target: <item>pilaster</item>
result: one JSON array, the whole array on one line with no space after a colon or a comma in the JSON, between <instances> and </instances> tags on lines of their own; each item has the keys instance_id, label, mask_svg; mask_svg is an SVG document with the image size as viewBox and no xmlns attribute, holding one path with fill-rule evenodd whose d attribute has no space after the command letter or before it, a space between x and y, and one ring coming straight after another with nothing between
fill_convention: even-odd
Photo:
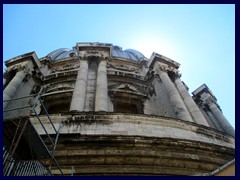
<instances>
[{"instance_id":1,"label":"pilaster","mask_svg":"<svg viewBox=\"0 0 240 180\"><path fill-rule=\"evenodd\" d=\"M207 126L209 126L207 122L202 114L196 104L193 100L191 96L189 94L187 90L183 84L180 78L180 75L176 74L174 83L175 83L176 86L189 112L193 118L193 119L196 123L201 124Z\"/></svg>"},{"instance_id":2,"label":"pilaster","mask_svg":"<svg viewBox=\"0 0 240 180\"><path fill-rule=\"evenodd\" d=\"M84 59L80 59L80 65L77 77L74 88L71 104L70 109L70 111L83 111L84 109L85 100L87 84L88 72L88 60Z\"/></svg>"},{"instance_id":3,"label":"pilaster","mask_svg":"<svg viewBox=\"0 0 240 180\"><path fill-rule=\"evenodd\" d=\"M187 109L185 106L184 102L182 101L181 97L173 83L169 77L167 71L167 69L162 67L161 64L158 63L157 68L156 70L161 79L169 97L171 103L174 111L177 117L178 118L184 120L193 122L192 118Z\"/></svg>"},{"instance_id":4,"label":"pilaster","mask_svg":"<svg viewBox=\"0 0 240 180\"><path fill-rule=\"evenodd\" d=\"M95 111L108 111L108 92L107 75L107 58L101 58L101 61L99 62L97 76L96 96L95 101Z\"/></svg>"},{"instance_id":5,"label":"pilaster","mask_svg":"<svg viewBox=\"0 0 240 180\"><path fill-rule=\"evenodd\" d=\"M8 102L3 102L3 110L7 108L6 107L9 102L6 100L10 100L14 95L18 89L18 88L22 82L26 75L28 71L26 67L18 65L15 69L17 72L13 78L8 84L4 90L3 93L3 101L7 101Z\"/></svg>"},{"instance_id":6,"label":"pilaster","mask_svg":"<svg viewBox=\"0 0 240 180\"><path fill-rule=\"evenodd\" d=\"M214 116L218 121L220 125L224 131L226 133L235 137L235 131L234 129L228 121L220 110L217 106L216 102L210 97L206 100L206 102Z\"/></svg>"}]
</instances>

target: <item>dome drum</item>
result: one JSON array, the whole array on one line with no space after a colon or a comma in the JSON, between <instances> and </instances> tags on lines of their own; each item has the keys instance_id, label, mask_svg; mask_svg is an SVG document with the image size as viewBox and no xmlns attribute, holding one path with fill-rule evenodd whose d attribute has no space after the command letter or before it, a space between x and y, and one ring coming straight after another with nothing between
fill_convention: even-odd
<instances>
[{"instance_id":1,"label":"dome drum","mask_svg":"<svg viewBox=\"0 0 240 180\"><path fill-rule=\"evenodd\" d=\"M235 131L223 114L212 91L204 84L193 92L193 97L189 94L187 85L182 81L179 71L180 63L157 53L153 53L149 60L140 52L133 49L126 49L107 43L77 43L73 49L65 48L56 49L39 60L35 52L28 53L6 61L7 68L3 78L3 119L4 149L5 155L11 153L15 156L4 158L10 160L4 162L4 173L11 175L19 174L31 175L37 167L39 172L49 172L40 174L42 175L106 175L188 175L192 176L201 175L211 172L235 158ZM28 171L16 171L17 167L23 167L28 166ZM37 166L32 166L36 162Z\"/></svg>"}]
</instances>

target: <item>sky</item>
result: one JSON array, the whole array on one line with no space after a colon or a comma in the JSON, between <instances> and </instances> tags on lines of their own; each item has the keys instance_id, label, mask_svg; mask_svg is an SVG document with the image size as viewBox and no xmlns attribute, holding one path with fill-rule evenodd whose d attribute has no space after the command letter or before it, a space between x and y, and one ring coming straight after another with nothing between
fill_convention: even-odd
<instances>
[{"instance_id":1,"label":"sky","mask_svg":"<svg viewBox=\"0 0 240 180\"><path fill-rule=\"evenodd\" d=\"M201 85L205 83L211 90L216 97L223 113L233 127L235 128L235 5L221 4L193 4L189 5L185 4L173 5L162 4L142 5L133 4L109 5L105 4L91 5L69 5L65 4L61 5L30 5L24 4L16 5L3 4L3 73L5 68L4 61L19 55L29 52L35 51L40 59L52 51L59 48L72 48L78 42L96 42L109 43L120 46L124 49L134 49L139 51L149 58L153 52L161 54L181 64L179 69L182 76L181 78L188 87L190 94Z\"/></svg>"}]
</instances>

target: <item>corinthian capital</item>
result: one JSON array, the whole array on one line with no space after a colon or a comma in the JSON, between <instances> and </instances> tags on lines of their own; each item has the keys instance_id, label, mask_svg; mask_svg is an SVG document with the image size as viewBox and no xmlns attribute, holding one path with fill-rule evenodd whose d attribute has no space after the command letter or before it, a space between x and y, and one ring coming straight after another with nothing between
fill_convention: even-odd
<instances>
[{"instance_id":1,"label":"corinthian capital","mask_svg":"<svg viewBox=\"0 0 240 180\"><path fill-rule=\"evenodd\" d=\"M5 71L3 74L3 78L7 79L9 76L9 71Z\"/></svg>"},{"instance_id":2,"label":"corinthian capital","mask_svg":"<svg viewBox=\"0 0 240 180\"><path fill-rule=\"evenodd\" d=\"M181 78L181 73L177 72L172 72L171 70L171 77L173 81L174 81Z\"/></svg>"},{"instance_id":3,"label":"corinthian capital","mask_svg":"<svg viewBox=\"0 0 240 180\"><path fill-rule=\"evenodd\" d=\"M160 74L164 72L167 72L167 67L163 65L159 64L158 64L155 70L157 74Z\"/></svg>"},{"instance_id":4,"label":"corinthian capital","mask_svg":"<svg viewBox=\"0 0 240 180\"><path fill-rule=\"evenodd\" d=\"M28 64L21 65L23 64L17 64L15 65L10 69L16 71L17 72L22 71L27 74L30 74L31 71L27 65Z\"/></svg>"},{"instance_id":5,"label":"corinthian capital","mask_svg":"<svg viewBox=\"0 0 240 180\"><path fill-rule=\"evenodd\" d=\"M168 71L166 70L168 70L166 66L162 65L159 64L158 66L161 71L166 72Z\"/></svg>"},{"instance_id":6,"label":"corinthian capital","mask_svg":"<svg viewBox=\"0 0 240 180\"><path fill-rule=\"evenodd\" d=\"M216 101L210 96L208 96L204 98L204 100L205 104L212 105L212 104L216 104Z\"/></svg>"},{"instance_id":7,"label":"corinthian capital","mask_svg":"<svg viewBox=\"0 0 240 180\"><path fill-rule=\"evenodd\" d=\"M181 73L180 74L178 70L175 74L176 78L181 78L182 74Z\"/></svg>"}]
</instances>

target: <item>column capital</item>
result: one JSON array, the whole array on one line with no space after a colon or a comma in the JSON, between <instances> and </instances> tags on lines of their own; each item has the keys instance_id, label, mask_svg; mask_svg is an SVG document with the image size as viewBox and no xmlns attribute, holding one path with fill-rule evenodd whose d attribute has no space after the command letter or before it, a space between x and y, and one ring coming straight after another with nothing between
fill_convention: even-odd
<instances>
[{"instance_id":1,"label":"column capital","mask_svg":"<svg viewBox=\"0 0 240 180\"><path fill-rule=\"evenodd\" d=\"M180 79L182 75L181 73L177 72L175 74L175 79Z\"/></svg>"},{"instance_id":2,"label":"column capital","mask_svg":"<svg viewBox=\"0 0 240 180\"><path fill-rule=\"evenodd\" d=\"M110 59L106 57L104 57L106 58L102 57L100 58L99 59L99 63L101 62L105 62L108 63L106 62Z\"/></svg>"},{"instance_id":3,"label":"column capital","mask_svg":"<svg viewBox=\"0 0 240 180\"><path fill-rule=\"evenodd\" d=\"M204 98L204 103L208 105L210 105L215 104L216 106L216 101L210 96L208 96Z\"/></svg>"},{"instance_id":4,"label":"column capital","mask_svg":"<svg viewBox=\"0 0 240 180\"><path fill-rule=\"evenodd\" d=\"M82 61L89 63L89 58L85 56L79 56L79 60Z\"/></svg>"},{"instance_id":5,"label":"column capital","mask_svg":"<svg viewBox=\"0 0 240 180\"><path fill-rule=\"evenodd\" d=\"M159 71L159 70L163 72L167 72L168 70L168 68L166 66L159 64L158 63L158 67L157 71Z\"/></svg>"},{"instance_id":6,"label":"column capital","mask_svg":"<svg viewBox=\"0 0 240 180\"><path fill-rule=\"evenodd\" d=\"M102 57L97 57L97 63L100 64L102 62L106 62L107 63L109 59L109 57L108 57L100 56Z\"/></svg>"},{"instance_id":7,"label":"column capital","mask_svg":"<svg viewBox=\"0 0 240 180\"><path fill-rule=\"evenodd\" d=\"M6 70L3 74L3 78L7 79L9 76L9 72L7 71Z\"/></svg>"},{"instance_id":8,"label":"column capital","mask_svg":"<svg viewBox=\"0 0 240 180\"><path fill-rule=\"evenodd\" d=\"M29 69L27 65L24 65L18 64L14 66L13 66L12 70L17 71L15 72L20 72L21 71L25 73L26 74L30 74L31 70Z\"/></svg>"},{"instance_id":9,"label":"column capital","mask_svg":"<svg viewBox=\"0 0 240 180\"><path fill-rule=\"evenodd\" d=\"M102 61L108 61L109 59L110 58L106 56L102 56L98 58Z\"/></svg>"},{"instance_id":10,"label":"column capital","mask_svg":"<svg viewBox=\"0 0 240 180\"><path fill-rule=\"evenodd\" d=\"M157 64L156 68L155 69L155 74L158 74L159 75L163 73L167 73L167 68L164 66L160 64Z\"/></svg>"},{"instance_id":11,"label":"column capital","mask_svg":"<svg viewBox=\"0 0 240 180\"><path fill-rule=\"evenodd\" d=\"M171 71L171 78L173 82L177 80L181 80L180 81L182 80L180 79L181 77L181 73L177 72L175 72Z\"/></svg>"}]
</instances>

